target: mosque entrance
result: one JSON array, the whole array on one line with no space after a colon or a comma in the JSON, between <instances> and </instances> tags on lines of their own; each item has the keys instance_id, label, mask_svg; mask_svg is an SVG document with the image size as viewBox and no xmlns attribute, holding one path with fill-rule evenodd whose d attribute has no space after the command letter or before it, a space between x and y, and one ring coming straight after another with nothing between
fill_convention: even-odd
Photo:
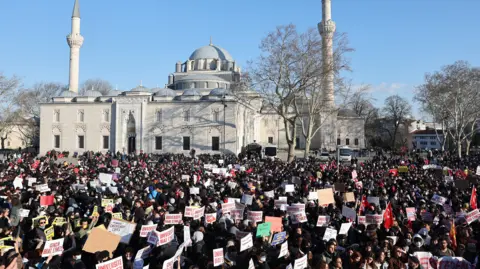
<instances>
[{"instance_id":1,"label":"mosque entrance","mask_svg":"<svg viewBox=\"0 0 480 269\"><path fill-rule=\"evenodd\" d=\"M128 139L128 152L129 154L137 152L136 151L136 137L134 136L129 136Z\"/></svg>"}]
</instances>

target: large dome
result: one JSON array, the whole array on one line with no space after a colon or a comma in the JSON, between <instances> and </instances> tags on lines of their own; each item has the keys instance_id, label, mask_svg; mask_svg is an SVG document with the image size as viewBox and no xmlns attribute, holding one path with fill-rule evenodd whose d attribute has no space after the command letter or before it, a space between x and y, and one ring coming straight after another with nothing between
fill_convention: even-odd
<instances>
[{"instance_id":1,"label":"large dome","mask_svg":"<svg viewBox=\"0 0 480 269\"><path fill-rule=\"evenodd\" d=\"M217 59L217 58L221 60L233 61L233 59L231 55L224 49L214 45L209 45L200 48L194 51L191 55L189 59L191 60L204 59Z\"/></svg>"}]
</instances>

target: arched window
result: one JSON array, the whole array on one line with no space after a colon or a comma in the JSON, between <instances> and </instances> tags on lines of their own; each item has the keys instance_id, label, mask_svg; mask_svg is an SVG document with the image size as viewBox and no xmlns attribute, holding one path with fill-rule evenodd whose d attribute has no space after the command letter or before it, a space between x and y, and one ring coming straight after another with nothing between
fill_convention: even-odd
<instances>
[{"instance_id":1,"label":"arched window","mask_svg":"<svg viewBox=\"0 0 480 269\"><path fill-rule=\"evenodd\" d=\"M339 138L337 138L337 145L340 145L341 143L341 139Z\"/></svg>"},{"instance_id":2,"label":"arched window","mask_svg":"<svg viewBox=\"0 0 480 269\"><path fill-rule=\"evenodd\" d=\"M195 68L195 61L193 61L191 62L191 66L190 70L194 70Z\"/></svg>"},{"instance_id":3,"label":"arched window","mask_svg":"<svg viewBox=\"0 0 480 269\"><path fill-rule=\"evenodd\" d=\"M183 114L183 118L185 122L189 122L190 120L190 110L184 110Z\"/></svg>"},{"instance_id":4,"label":"arched window","mask_svg":"<svg viewBox=\"0 0 480 269\"><path fill-rule=\"evenodd\" d=\"M84 122L84 112L83 110L79 110L78 113L78 121L80 122Z\"/></svg>"},{"instance_id":5,"label":"arched window","mask_svg":"<svg viewBox=\"0 0 480 269\"><path fill-rule=\"evenodd\" d=\"M217 110L213 111L213 116L212 118L213 122L218 122L219 120L219 111L215 111Z\"/></svg>"},{"instance_id":6,"label":"arched window","mask_svg":"<svg viewBox=\"0 0 480 269\"><path fill-rule=\"evenodd\" d=\"M157 123L161 123L162 121L162 110L160 109L161 110L157 110L156 115L156 121Z\"/></svg>"},{"instance_id":7,"label":"arched window","mask_svg":"<svg viewBox=\"0 0 480 269\"><path fill-rule=\"evenodd\" d=\"M105 112L104 110L103 118L104 116L103 121L105 122L109 122L109 112L107 109Z\"/></svg>"}]
</instances>

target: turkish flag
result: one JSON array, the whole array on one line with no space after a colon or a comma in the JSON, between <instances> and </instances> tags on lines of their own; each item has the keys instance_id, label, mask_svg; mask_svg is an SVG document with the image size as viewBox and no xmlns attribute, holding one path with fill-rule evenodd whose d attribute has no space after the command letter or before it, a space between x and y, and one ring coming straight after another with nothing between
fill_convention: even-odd
<instances>
[{"instance_id":1,"label":"turkish flag","mask_svg":"<svg viewBox=\"0 0 480 269\"><path fill-rule=\"evenodd\" d=\"M476 188L474 187L473 186L470 200L470 206L472 209L473 210L477 209L477 199Z\"/></svg>"},{"instance_id":2,"label":"turkish flag","mask_svg":"<svg viewBox=\"0 0 480 269\"><path fill-rule=\"evenodd\" d=\"M383 216L384 224L384 226L386 229L390 229L393 225L393 212L392 208L391 203L388 203L388 204Z\"/></svg>"},{"instance_id":3,"label":"turkish flag","mask_svg":"<svg viewBox=\"0 0 480 269\"><path fill-rule=\"evenodd\" d=\"M368 208L370 205L367 200L367 198L364 194L362 197L361 203L359 209L359 215L362 215L366 208Z\"/></svg>"}]
</instances>

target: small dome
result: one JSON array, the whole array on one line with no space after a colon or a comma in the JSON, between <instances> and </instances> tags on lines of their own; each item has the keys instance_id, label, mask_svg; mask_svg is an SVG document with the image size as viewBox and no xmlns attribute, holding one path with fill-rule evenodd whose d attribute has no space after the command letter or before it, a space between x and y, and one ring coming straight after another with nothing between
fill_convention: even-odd
<instances>
[{"instance_id":1,"label":"small dome","mask_svg":"<svg viewBox=\"0 0 480 269\"><path fill-rule=\"evenodd\" d=\"M216 96L230 95L230 92L227 90L223 88L216 88L212 90L211 90L209 94L209 95Z\"/></svg>"},{"instance_id":2,"label":"small dome","mask_svg":"<svg viewBox=\"0 0 480 269\"><path fill-rule=\"evenodd\" d=\"M130 91L135 92L149 92L149 89L141 85L140 85L136 87L130 90Z\"/></svg>"},{"instance_id":3,"label":"small dome","mask_svg":"<svg viewBox=\"0 0 480 269\"><path fill-rule=\"evenodd\" d=\"M156 90L154 95L156 96L163 97L175 97L177 95L173 90L166 88L162 89L158 89Z\"/></svg>"},{"instance_id":4,"label":"small dome","mask_svg":"<svg viewBox=\"0 0 480 269\"><path fill-rule=\"evenodd\" d=\"M196 90L192 89L188 89L184 91L182 95L183 96L200 96L200 93Z\"/></svg>"},{"instance_id":5,"label":"small dome","mask_svg":"<svg viewBox=\"0 0 480 269\"><path fill-rule=\"evenodd\" d=\"M359 117L353 110L347 109L339 109L337 116L342 117Z\"/></svg>"},{"instance_id":6,"label":"small dome","mask_svg":"<svg viewBox=\"0 0 480 269\"><path fill-rule=\"evenodd\" d=\"M86 90L83 96L92 97L99 97L103 95L98 91L92 90Z\"/></svg>"},{"instance_id":7,"label":"small dome","mask_svg":"<svg viewBox=\"0 0 480 269\"><path fill-rule=\"evenodd\" d=\"M62 92L60 96L63 97L77 97L78 95L78 93L67 90L66 90Z\"/></svg>"},{"instance_id":8,"label":"small dome","mask_svg":"<svg viewBox=\"0 0 480 269\"><path fill-rule=\"evenodd\" d=\"M217 46L210 44L212 45L205 46L198 49L194 51L191 55L189 59L191 60L204 59L217 59L230 61L234 61L231 55L224 49Z\"/></svg>"}]
</instances>

